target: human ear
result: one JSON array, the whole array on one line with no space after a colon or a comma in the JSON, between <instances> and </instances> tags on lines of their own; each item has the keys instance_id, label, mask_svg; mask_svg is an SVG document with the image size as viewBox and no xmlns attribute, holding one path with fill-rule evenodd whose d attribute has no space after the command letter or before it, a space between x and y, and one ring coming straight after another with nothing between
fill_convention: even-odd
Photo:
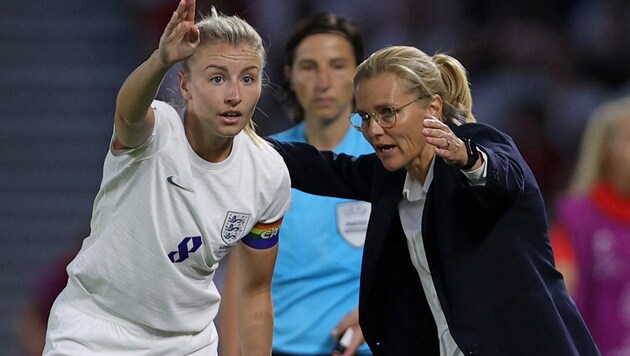
<instances>
[{"instance_id":1,"label":"human ear","mask_svg":"<svg viewBox=\"0 0 630 356\"><path fill-rule=\"evenodd\" d=\"M441 96L438 94L433 94L431 98L431 102L429 104L428 111L432 116L437 118L441 118L442 114L442 106L443 104Z\"/></svg>"},{"instance_id":2,"label":"human ear","mask_svg":"<svg viewBox=\"0 0 630 356\"><path fill-rule=\"evenodd\" d=\"M179 85L182 96L185 100L190 100L191 96L190 92L187 87L188 85L185 74L182 70L178 72L178 77Z\"/></svg>"}]
</instances>

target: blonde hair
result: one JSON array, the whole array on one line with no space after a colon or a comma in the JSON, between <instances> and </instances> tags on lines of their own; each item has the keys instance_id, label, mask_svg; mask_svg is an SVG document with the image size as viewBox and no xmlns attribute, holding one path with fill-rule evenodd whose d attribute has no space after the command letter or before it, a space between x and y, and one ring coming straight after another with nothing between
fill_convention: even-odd
<instances>
[{"instance_id":1,"label":"blonde hair","mask_svg":"<svg viewBox=\"0 0 630 356\"><path fill-rule=\"evenodd\" d=\"M576 164L574 172L568 188L568 193L580 195L588 194L596 183L602 180L603 176L606 172L606 159L605 155L606 149L610 142L610 138L614 133L617 123L625 119L630 118L630 96L605 103L596 108L590 117L588 123L582 136Z\"/></svg>"},{"instance_id":2,"label":"blonde hair","mask_svg":"<svg viewBox=\"0 0 630 356\"><path fill-rule=\"evenodd\" d=\"M261 36L253 27L244 20L235 15L227 16L218 12L213 5L209 14L204 16L196 25L199 31L200 39L199 47L206 44L227 43L234 45L249 45L254 51L258 53L261 63L261 76L266 63L266 53ZM267 143L256 132L255 123L250 119L244 130L257 143ZM190 57L182 62L182 69L185 74L190 73L189 61Z\"/></svg>"},{"instance_id":3,"label":"blonde hair","mask_svg":"<svg viewBox=\"0 0 630 356\"><path fill-rule=\"evenodd\" d=\"M419 98L435 94L439 94L442 98L443 104L443 119L448 119L457 125L467 122L477 122L472 112L472 98L466 70L458 60L448 55L438 53L431 57L417 48L408 46L390 46L377 51L359 65L355 73L354 80L355 89L360 81L381 73L393 73L408 83L407 89L409 93L416 92Z\"/></svg>"}]
</instances>

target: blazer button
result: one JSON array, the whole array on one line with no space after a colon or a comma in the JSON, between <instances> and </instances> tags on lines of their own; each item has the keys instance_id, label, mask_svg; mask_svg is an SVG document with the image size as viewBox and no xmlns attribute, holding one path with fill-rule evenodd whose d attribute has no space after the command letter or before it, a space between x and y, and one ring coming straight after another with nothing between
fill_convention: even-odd
<instances>
[{"instance_id":1,"label":"blazer button","mask_svg":"<svg viewBox=\"0 0 630 356\"><path fill-rule=\"evenodd\" d=\"M473 344L467 351L468 355L477 355L478 353L478 344Z\"/></svg>"}]
</instances>

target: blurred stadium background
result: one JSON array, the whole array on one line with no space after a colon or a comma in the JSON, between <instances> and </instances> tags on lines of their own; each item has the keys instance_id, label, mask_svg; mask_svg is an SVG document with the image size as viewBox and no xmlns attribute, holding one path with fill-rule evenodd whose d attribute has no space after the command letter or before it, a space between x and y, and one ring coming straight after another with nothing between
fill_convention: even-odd
<instances>
[{"instance_id":1,"label":"blurred stadium background","mask_svg":"<svg viewBox=\"0 0 630 356\"><path fill-rule=\"evenodd\" d=\"M100 182L102 165L111 133L115 95L126 76L157 47L157 40L178 1L174 0L115 0L103 1L55 0L3 1L0 16L0 254L0 355L20 355L16 329L20 309L32 292L35 280L52 261L75 247L89 219L93 200ZM599 102L630 93L630 2L622 0L538 0L523 1L477 0L343 0L219 0L198 2L198 10L205 13L212 4L225 14L237 14L259 29L268 47L268 84L255 119L262 134L272 134L291 125L274 96L282 81L283 45L290 28L300 17L328 9L355 20L364 35L367 54L388 44L414 45L431 54L439 50L457 56L469 70L475 104L473 110L479 121L489 123L513 135L537 177L549 205L563 187L571 170L577 144L587 117Z\"/></svg>"}]
</instances>

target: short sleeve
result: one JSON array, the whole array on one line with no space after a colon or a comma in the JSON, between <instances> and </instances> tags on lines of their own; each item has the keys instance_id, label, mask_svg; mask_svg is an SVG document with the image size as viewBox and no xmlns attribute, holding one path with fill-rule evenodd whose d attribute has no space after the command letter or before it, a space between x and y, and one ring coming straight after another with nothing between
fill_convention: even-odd
<instances>
[{"instance_id":1,"label":"short sleeve","mask_svg":"<svg viewBox=\"0 0 630 356\"><path fill-rule=\"evenodd\" d=\"M169 104L155 99L150 106L154 110L155 118L154 127L152 133L147 140L137 147L129 149L117 150L113 150L113 143L115 136L115 127L110 143L111 153L115 156L119 156L128 155L139 158L147 157L152 155L159 151L166 143L173 132L179 130L183 125L180 117L177 111Z\"/></svg>"},{"instance_id":2,"label":"short sleeve","mask_svg":"<svg viewBox=\"0 0 630 356\"><path fill-rule=\"evenodd\" d=\"M270 148L272 150L272 154L276 155L279 160L279 164L277 168L277 178L275 179L276 185L272 197L268 206L262 215L259 223L270 224L279 220L286 214L291 202L291 183L288 170L281 157L274 150Z\"/></svg>"}]
</instances>

